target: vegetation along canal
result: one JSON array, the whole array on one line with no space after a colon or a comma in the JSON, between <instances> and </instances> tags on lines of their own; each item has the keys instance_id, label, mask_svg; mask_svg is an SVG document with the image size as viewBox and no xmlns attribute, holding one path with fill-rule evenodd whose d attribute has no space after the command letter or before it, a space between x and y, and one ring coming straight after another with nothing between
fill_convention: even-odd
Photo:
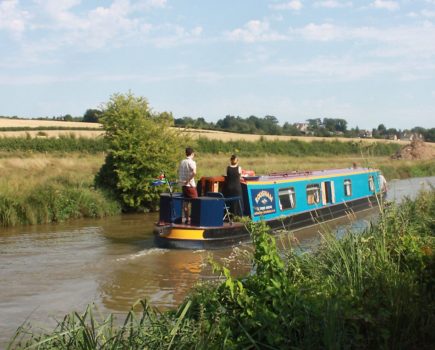
<instances>
[{"instance_id":1,"label":"vegetation along canal","mask_svg":"<svg viewBox=\"0 0 435 350\"><path fill-rule=\"evenodd\" d=\"M209 252L201 251L167 250L158 249L153 246L152 227L157 218L155 214L147 215L127 215L103 219L79 220L57 225L39 225L5 229L0 230L0 347L6 344L17 328L27 319L39 325L53 325L67 313L74 310L83 311L87 304L94 302L103 313L125 313L137 299L146 298L156 307L167 308L178 305L193 285L200 280L215 278L207 261L210 254L217 260L227 262L232 270L238 274L248 273L250 266L242 251L249 250L249 246ZM391 181L388 200L399 200L405 196L414 196L422 186L435 186L435 177ZM295 235L304 250L315 244L319 227L300 231ZM374 214L373 210L359 215L350 225L354 228L363 227ZM349 227L349 218L333 224L338 232ZM290 242L284 236L282 242Z\"/></svg>"}]
</instances>

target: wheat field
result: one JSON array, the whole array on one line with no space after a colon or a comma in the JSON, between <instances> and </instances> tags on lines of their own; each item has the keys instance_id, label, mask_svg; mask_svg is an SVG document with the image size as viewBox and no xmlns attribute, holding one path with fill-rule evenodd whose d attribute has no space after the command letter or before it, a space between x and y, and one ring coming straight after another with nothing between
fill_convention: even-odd
<instances>
[{"instance_id":1,"label":"wheat field","mask_svg":"<svg viewBox=\"0 0 435 350\"><path fill-rule=\"evenodd\" d=\"M202 137L213 140L230 141L257 141L261 139L268 140L280 140L284 141L293 140L297 140L306 142L327 140L337 140L343 142L347 142L351 141L358 142L386 142L402 144L406 144L409 142L399 140L395 141L380 139L366 139L354 138L334 137L326 138L322 137L302 136L266 135L262 135L244 134L212 130L192 129L187 128L183 129L176 128L191 138L196 139ZM57 127L68 128L91 128L96 130L44 130L43 132L45 137L57 137L63 135L68 135L72 133L76 136L94 138L103 135L102 125L97 123L71 122L43 120L21 119L14 119L0 118L0 128L13 127L42 128L46 127L49 128ZM31 137L42 136L41 130L29 130L25 131L0 131L0 137L25 137L29 134Z\"/></svg>"},{"instance_id":2,"label":"wheat field","mask_svg":"<svg viewBox=\"0 0 435 350\"><path fill-rule=\"evenodd\" d=\"M24 127L29 128L38 128L38 130L12 131L0 131L0 137L39 137L43 136L48 137L52 137L67 136L73 134L78 137L93 138L103 136L104 132L102 124L96 123L74 122L24 119L16 119L0 118L0 128ZM382 143L409 144L410 141L378 139L370 139L335 137L294 136L278 135L263 135L245 134L221 131L183 128L172 128L175 130L180 131L191 139L197 139L201 137L213 140L230 141L259 141L260 139L269 140L279 140L283 141L296 140L307 142L318 141L362 142L369 143L378 142ZM68 128L87 128L95 130L39 130L44 127L51 128L55 127ZM435 148L435 143L426 143L431 146Z\"/></svg>"}]
</instances>

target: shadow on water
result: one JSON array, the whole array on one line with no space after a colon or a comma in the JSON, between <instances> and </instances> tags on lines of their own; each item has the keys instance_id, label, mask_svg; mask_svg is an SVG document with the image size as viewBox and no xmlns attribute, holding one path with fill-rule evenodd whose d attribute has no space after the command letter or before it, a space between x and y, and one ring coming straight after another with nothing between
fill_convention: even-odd
<instances>
[{"instance_id":1,"label":"shadow on water","mask_svg":"<svg viewBox=\"0 0 435 350\"><path fill-rule=\"evenodd\" d=\"M74 310L83 311L88 303L95 303L103 313L125 313L137 299L146 298L154 305L162 309L173 307L179 304L197 281L216 279L206 261L210 258L225 264L237 275L243 275L250 272L249 252L253 250L249 244L227 249L212 251L167 250L154 247L152 232L154 223L158 219L156 214L137 215L126 215L101 219L79 220L57 225L39 225L6 229L0 231L0 334L0 347L10 339L18 326L28 318L35 324L52 325L65 314ZM302 251L316 247L323 232L334 230L339 237L349 230L363 230L376 216L376 209L358 213L355 218L342 218L329 223L312 227L290 233L283 233L276 236L278 245L284 251L291 245ZM405 196L414 196L425 183L435 185L435 177L390 182L389 200L399 201Z\"/></svg>"}]
</instances>

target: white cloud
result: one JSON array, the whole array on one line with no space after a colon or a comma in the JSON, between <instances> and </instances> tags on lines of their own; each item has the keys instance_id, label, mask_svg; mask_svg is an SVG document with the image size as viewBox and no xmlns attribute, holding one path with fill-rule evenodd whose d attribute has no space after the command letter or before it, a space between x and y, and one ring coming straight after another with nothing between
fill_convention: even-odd
<instances>
[{"instance_id":1,"label":"white cloud","mask_svg":"<svg viewBox=\"0 0 435 350\"><path fill-rule=\"evenodd\" d=\"M203 30L201 26L197 26L191 29L186 29L177 25L166 24L155 26L148 22L143 12L147 12L167 7L167 0L150 0L133 2L129 0L113 0L106 6L99 6L86 10L81 5L85 2L81 0L33 0L38 5L32 27L35 33L39 31L39 40L23 43L23 50L30 54L40 54L54 51L68 47L73 47L77 50L93 50L105 47L118 47L127 45L132 42L148 42L157 46L172 46L193 41L201 36ZM16 0L9 3L16 3Z\"/></svg>"},{"instance_id":2,"label":"white cloud","mask_svg":"<svg viewBox=\"0 0 435 350\"><path fill-rule=\"evenodd\" d=\"M422 9L421 14L422 16L428 18L435 18L435 11L425 10L427 9L423 10Z\"/></svg>"},{"instance_id":3,"label":"white cloud","mask_svg":"<svg viewBox=\"0 0 435 350\"><path fill-rule=\"evenodd\" d=\"M406 26L387 28L365 27L349 27L337 26L327 23L319 24L311 23L304 27L300 28L290 28L290 35L295 39L298 37L312 41L331 41L344 40L353 41L357 40L369 46L371 51L367 51L366 54L370 53L375 56L384 57L395 57L426 58L435 57L435 26L431 22L427 22L422 25L416 26Z\"/></svg>"},{"instance_id":4,"label":"white cloud","mask_svg":"<svg viewBox=\"0 0 435 350\"><path fill-rule=\"evenodd\" d=\"M303 37L308 40L321 41L329 41L338 39L342 37L343 33L342 29L328 23L318 25L313 23L311 23L306 26L300 29L291 29L291 32L295 34L299 34Z\"/></svg>"},{"instance_id":5,"label":"white cloud","mask_svg":"<svg viewBox=\"0 0 435 350\"><path fill-rule=\"evenodd\" d=\"M399 9L399 3L395 1L385 0L375 0L372 4L373 7L381 9L385 9L391 11L393 11Z\"/></svg>"},{"instance_id":6,"label":"white cloud","mask_svg":"<svg viewBox=\"0 0 435 350\"><path fill-rule=\"evenodd\" d=\"M147 11L153 9L163 9L168 7L167 2L167 0L149 0L145 1L133 2L130 7L134 10L143 11Z\"/></svg>"},{"instance_id":7,"label":"white cloud","mask_svg":"<svg viewBox=\"0 0 435 350\"><path fill-rule=\"evenodd\" d=\"M158 27L153 27L153 32L159 33L154 36L155 37L150 37L145 40L160 48L167 48L174 47L186 44L191 44L199 41L202 35L203 31L202 26L197 26L191 29L187 29L181 26L177 25L170 24L166 24Z\"/></svg>"},{"instance_id":8,"label":"white cloud","mask_svg":"<svg viewBox=\"0 0 435 350\"><path fill-rule=\"evenodd\" d=\"M226 33L227 38L233 41L243 41L249 43L262 42L277 41L286 40L287 38L286 36L271 30L268 21L252 20L245 24L243 28L238 28L230 32Z\"/></svg>"},{"instance_id":9,"label":"white cloud","mask_svg":"<svg viewBox=\"0 0 435 350\"><path fill-rule=\"evenodd\" d=\"M158 7L162 7L162 8L166 6L167 4L167 0L150 0L147 2L151 5L149 6Z\"/></svg>"},{"instance_id":10,"label":"white cloud","mask_svg":"<svg viewBox=\"0 0 435 350\"><path fill-rule=\"evenodd\" d=\"M327 0L323 1L318 1L314 3L314 7L332 8L336 8L351 7L353 6L352 2L350 1L343 2L334 0Z\"/></svg>"},{"instance_id":11,"label":"white cloud","mask_svg":"<svg viewBox=\"0 0 435 350\"><path fill-rule=\"evenodd\" d=\"M23 11L18 8L18 0L6 0L1 2L0 3L0 30L5 30L11 33L15 37L19 37L23 34L25 30L27 25L27 21L30 19L30 15L27 11Z\"/></svg>"},{"instance_id":12,"label":"white cloud","mask_svg":"<svg viewBox=\"0 0 435 350\"><path fill-rule=\"evenodd\" d=\"M392 64L373 62L359 62L349 57L319 57L303 63L291 63L275 64L265 67L266 73L273 73L282 76L282 75L297 79L298 78L311 81L350 81L359 80L372 77L384 73L388 73L397 72L398 67Z\"/></svg>"},{"instance_id":13,"label":"white cloud","mask_svg":"<svg viewBox=\"0 0 435 350\"><path fill-rule=\"evenodd\" d=\"M269 5L270 7L271 8L277 10L291 10L298 11L302 9L303 5L301 1L299 0L294 0L284 3L273 4Z\"/></svg>"}]
</instances>

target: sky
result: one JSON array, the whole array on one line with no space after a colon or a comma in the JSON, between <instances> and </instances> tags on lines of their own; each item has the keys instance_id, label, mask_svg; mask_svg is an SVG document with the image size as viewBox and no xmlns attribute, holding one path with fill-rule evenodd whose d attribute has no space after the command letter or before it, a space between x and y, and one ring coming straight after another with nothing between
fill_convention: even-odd
<instances>
[{"instance_id":1,"label":"sky","mask_svg":"<svg viewBox=\"0 0 435 350\"><path fill-rule=\"evenodd\" d=\"M381 124L402 129L420 126L427 128L435 127L435 0L263 0L25 0L0 0L0 115L30 118L65 115L82 116L88 108L101 108L113 94L130 92L146 98L155 112L171 111L176 119L187 116L214 122L228 115L246 117L274 115L281 124L302 122L309 118L345 118L349 127L373 128Z\"/></svg>"}]
</instances>

